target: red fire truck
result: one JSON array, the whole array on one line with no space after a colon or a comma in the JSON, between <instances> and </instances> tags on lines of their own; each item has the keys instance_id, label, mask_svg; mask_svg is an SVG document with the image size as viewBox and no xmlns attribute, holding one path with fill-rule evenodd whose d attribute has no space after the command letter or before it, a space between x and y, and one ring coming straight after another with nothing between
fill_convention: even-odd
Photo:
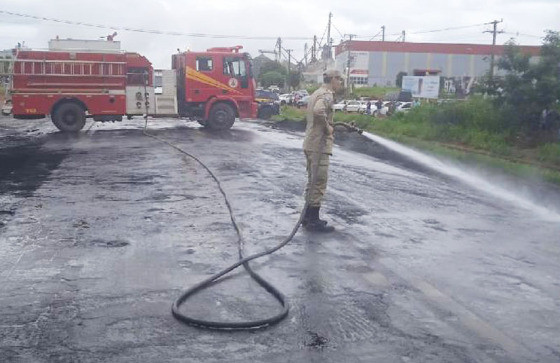
<instances>
[{"instance_id":1,"label":"red fire truck","mask_svg":"<svg viewBox=\"0 0 560 363\"><path fill-rule=\"evenodd\" d=\"M254 98L255 90L250 57L247 53L241 53L242 46L209 49L205 52L184 52L172 55L172 69L164 71L163 91L158 95L154 95L153 68L148 59L136 53L121 52L119 47L100 47L98 41L75 41L67 40L63 43L57 39L49 43L49 51L17 50L15 55L11 88L12 113L15 118L44 118L49 114L55 126L65 132L76 132L82 129L87 118L91 117L96 121L119 121L125 116L143 115L189 117L212 129L229 129L237 118L254 118L257 114L257 104ZM83 42L97 42L97 46L87 45ZM119 42L107 41L108 46Z\"/></svg>"}]
</instances>

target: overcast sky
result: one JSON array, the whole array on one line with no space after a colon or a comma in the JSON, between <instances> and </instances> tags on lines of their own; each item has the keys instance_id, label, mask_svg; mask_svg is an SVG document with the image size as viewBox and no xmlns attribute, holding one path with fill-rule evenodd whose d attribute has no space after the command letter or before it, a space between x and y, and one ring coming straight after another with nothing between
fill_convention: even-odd
<instances>
[{"instance_id":1,"label":"overcast sky","mask_svg":"<svg viewBox=\"0 0 560 363\"><path fill-rule=\"evenodd\" d=\"M497 43L502 44L512 37L521 45L540 45L545 29L560 30L560 0L437 0L414 1L395 0L389 1L357 0L352 1L328 0L203 0L199 1L181 0L0 0L0 11L121 28L135 28L187 34L197 33L211 35L239 36L247 39L200 37L181 35L163 35L117 30L123 49L138 52L148 57L156 68L170 68L170 55L178 49L204 50L213 46L228 46L240 44L254 57L259 55L258 49L273 50L277 37L283 37L284 48L293 49L294 58L302 59L306 41L311 47L313 35L324 41L329 11L333 14L331 36L336 45L346 34L356 34L358 40L380 39L381 26L386 25L386 40L397 40L402 31L406 30L406 42L491 43L492 34L482 32L493 27L482 23L504 19L497 28L506 32L498 35ZM67 24L22 17L0 13L0 49L11 48L23 40L30 48L46 48L48 40L55 37L81 39L97 39L114 31L108 29ZM248 39L256 37L270 37L270 39Z\"/></svg>"}]
</instances>

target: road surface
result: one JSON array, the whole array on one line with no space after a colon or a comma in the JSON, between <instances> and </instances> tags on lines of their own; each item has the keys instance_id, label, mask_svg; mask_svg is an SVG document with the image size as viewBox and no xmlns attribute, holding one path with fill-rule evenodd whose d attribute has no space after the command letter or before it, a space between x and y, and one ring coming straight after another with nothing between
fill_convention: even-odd
<instances>
[{"instance_id":1,"label":"road surface","mask_svg":"<svg viewBox=\"0 0 560 363\"><path fill-rule=\"evenodd\" d=\"M334 151L324 213L338 231L328 236L299 231L290 244L271 256L253 262L252 267L285 293L292 307L286 320L267 329L247 332L219 332L184 326L173 318L169 308L180 292L237 260L237 242L222 196L202 166L163 143L143 135L141 119L112 124L97 124L77 135L62 135L46 120L21 121L0 118L0 357L7 362L482 362L559 362L560 354L560 217L552 208L548 216L531 208L560 200L558 189L542 186L528 206L441 173L356 134L340 134ZM282 241L299 217L305 180L305 165L301 146L303 133L289 125L274 128L259 122L237 122L232 130L217 134L181 120L164 119L149 121L150 132L193 153L216 173L228 195L246 241L245 253L259 252ZM189 314L212 319L239 320L268 316L280 309L275 301L242 271L187 301ZM501 186L523 199L521 188Z\"/></svg>"}]
</instances>

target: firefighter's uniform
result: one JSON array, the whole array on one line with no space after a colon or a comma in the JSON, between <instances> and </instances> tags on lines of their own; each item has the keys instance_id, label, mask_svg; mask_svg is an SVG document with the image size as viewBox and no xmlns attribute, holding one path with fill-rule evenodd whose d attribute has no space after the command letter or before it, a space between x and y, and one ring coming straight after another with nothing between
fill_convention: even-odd
<instances>
[{"instance_id":1,"label":"firefighter's uniform","mask_svg":"<svg viewBox=\"0 0 560 363\"><path fill-rule=\"evenodd\" d=\"M306 134L303 147L306 156L308 179L306 190L306 198L307 208L302 219L302 224L308 231L323 232L333 232L335 227L327 226L327 221L319 219L321 205L326 189L328 177L329 159L332 152L334 137L333 109L334 99L334 92L343 90L344 84L343 79L340 72L336 70L328 70L323 74L324 85L311 95L308 102Z\"/></svg>"},{"instance_id":2,"label":"firefighter's uniform","mask_svg":"<svg viewBox=\"0 0 560 363\"><path fill-rule=\"evenodd\" d=\"M306 135L303 146L307 161L308 182L306 188L306 199L310 207L320 207L326 189L328 177L329 158L332 152L334 138L333 133L333 113L334 93L324 85L311 95L308 102ZM312 181L313 177L312 172L314 166L317 162L319 158L319 163L315 182L312 186Z\"/></svg>"}]
</instances>

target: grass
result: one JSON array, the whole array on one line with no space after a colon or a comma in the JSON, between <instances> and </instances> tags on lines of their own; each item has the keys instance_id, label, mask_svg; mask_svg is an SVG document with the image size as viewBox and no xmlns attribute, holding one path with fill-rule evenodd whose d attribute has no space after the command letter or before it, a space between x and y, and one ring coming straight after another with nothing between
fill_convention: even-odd
<instances>
[{"instance_id":1,"label":"grass","mask_svg":"<svg viewBox=\"0 0 560 363\"><path fill-rule=\"evenodd\" d=\"M384 98L387 93L391 93L400 91L400 88L390 87L385 87L376 86L372 87L366 87L354 88L352 94L354 96L357 98L362 97L374 98L375 99Z\"/></svg>"},{"instance_id":2,"label":"grass","mask_svg":"<svg viewBox=\"0 0 560 363\"><path fill-rule=\"evenodd\" d=\"M279 115L275 115L270 118L274 121L283 121L287 120L296 121L305 121L306 108L299 109L295 107L287 106L282 106Z\"/></svg>"},{"instance_id":3,"label":"grass","mask_svg":"<svg viewBox=\"0 0 560 363\"><path fill-rule=\"evenodd\" d=\"M533 148L521 148L508 141L512 139L512 133L499 128L502 121L492 108L478 100L474 100L474 105L463 104L447 106L426 105L413 109L407 114L400 113L388 118L374 118L370 116L337 112L334 117L335 122L354 122L358 127L396 141L454 159L501 170L509 174L533 180L537 178L560 185L560 143L545 143ZM305 110L291 107L283 107L280 115L274 117L277 121L286 120L305 121ZM444 115L433 116L439 111ZM490 122L483 121L488 118L492 118Z\"/></svg>"}]
</instances>

